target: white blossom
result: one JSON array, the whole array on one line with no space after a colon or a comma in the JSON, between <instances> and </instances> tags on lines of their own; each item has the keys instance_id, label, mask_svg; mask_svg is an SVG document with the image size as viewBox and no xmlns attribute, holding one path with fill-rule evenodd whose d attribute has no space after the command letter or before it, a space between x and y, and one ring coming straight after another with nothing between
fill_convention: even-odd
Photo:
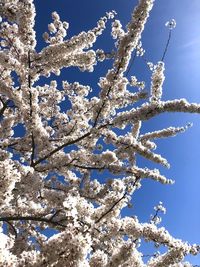
<instances>
[{"instance_id":1,"label":"white blossom","mask_svg":"<svg viewBox=\"0 0 200 267\"><path fill-rule=\"evenodd\" d=\"M162 87L165 79L164 72L165 68L164 67L164 63L162 62L158 62L156 66L154 72L153 70L151 85L151 96L150 101L153 102L157 102L161 99L162 93Z\"/></svg>"},{"instance_id":2,"label":"white blossom","mask_svg":"<svg viewBox=\"0 0 200 267\"><path fill-rule=\"evenodd\" d=\"M143 133L143 123L164 112L179 112L200 113L200 104L189 103L184 99L161 101L164 79L164 62L147 63L150 69L151 81L150 97L145 89L147 83L133 74L129 79L127 71L134 49L137 56L143 56L145 51L142 45L141 36L153 5L154 0L139 0L125 29L116 17L116 11L108 12L98 20L96 26L87 31L83 31L67 39L68 22L62 21L58 13L54 11L43 37L47 45L39 51L36 50L35 19L35 5L33 0L1 0L0 7L0 187L0 266L18 267L23 266L31 267L52 266L87 267L190 267L190 263L184 261L184 257L189 254L195 255L200 252L200 247L172 237L166 229L157 225L161 220L160 213L167 212L160 201L155 207L150 223L140 222L136 216L124 216L122 209L131 208L134 203L134 193L141 187L144 179L150 179L165 185L174 184L173 180L162 175L159 170L138 167L138 154L151 162L170 168L170 163L156 151L158 138L170 137L187 130L191 125L183 127L170 127ZM113 62L105 75L98 80L96 87L76 81L53 79L51 73L59 76L63 68L75 67L82 71L94 71L97 64L104 64L105 58ZM95 49L97 38L104 32L110 19L116 19L111 23L111 35L116 41L111 51L105 52L102 48ZM156 252L145 262L143 253L139 247L142 239L146 242L152 242L156 246L163 245L166 249L163 254ZM171 30L177 25L174 19L165 24ZM49 78L45 85L40 79L44 76Z\"/></svg>"},{"instance_id":3,"label":"white blossom","mask_svg":"<svg viewBox=\"0 0 200 267\"><path fill-rule=\"evenodd\" d=\"M166 22L165 25L167 27L171 30L175 28L176 27L176 23L175 19L171 19L171 20Z\"/></svg>"}]
</instances>

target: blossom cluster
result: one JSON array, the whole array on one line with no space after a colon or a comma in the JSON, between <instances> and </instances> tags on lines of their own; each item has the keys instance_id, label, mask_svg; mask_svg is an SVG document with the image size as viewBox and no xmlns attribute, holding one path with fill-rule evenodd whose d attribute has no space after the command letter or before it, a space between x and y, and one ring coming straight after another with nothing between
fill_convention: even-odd
<instances>
[{"instance_id":1,"label":"blossom cluster","mask_svg":"<svg viewBox=\"0 0 200 267\"><path fill-rule=\"evenodd\" d=\"M141 187L144 179L151 179L162 184L173 184L173 180L162 175L158 169L140 168L136 155L168 168L171 166L166 159L156 152L156 139L174 136L187 130L191 125L183 127L170 127L142 134L142 123L164 112L179 112L200 113L200 104L188 103L185 99L161 101L165 73L164 62L152 63L147 64L152 72L150 97L144 81L135 76L128 78L127 73L133 51L138 56L143 56L145 51L142 46L141 36L155 0L139 0L127 26L124 30L120 21L115 18L116 12L112 11L101 17L94 28L67 39L67 32L69 25L66 21L62 22L57 12L52 12L52 20L43 36L47 44L41 51L36 51L36 37L34 29L35 19L35 5L33 0L1 0L0 7L0 179L0 239L0 267L39 267L43 266L96 267L190 267L190 263L184 262L184 257L189 254L195 255L200 252L200 247L175 238L163 227L158 226L160 219L158 212L166 212L161 202L156 207L149 223L141 223L136 216L122 216L121 210L132 206L134 192ZM76 82L63 80L61 84L51 77L52 73L59 75L62 68L76 67L83 71L93 71L98 61L102 62L106 59L112 60L113 64L104 76L99 78L96 88ZM114 49L109 53L101 49L93 49L97 39L102 33L111 19L111 34L115 43ZM164 246L167 252L161 254L156 251L146 262L140 248L141 240L154 243L155 247ZM44 76L49 77L49 84L42 84L39 79ZM175 20L166 24L171 29L175 27Z\"/></svg>"}]
</instances>

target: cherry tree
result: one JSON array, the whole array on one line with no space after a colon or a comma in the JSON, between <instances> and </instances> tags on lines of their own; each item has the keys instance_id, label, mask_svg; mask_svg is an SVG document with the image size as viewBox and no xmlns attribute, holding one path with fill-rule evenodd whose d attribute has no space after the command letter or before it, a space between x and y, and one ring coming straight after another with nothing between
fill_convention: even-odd
<instances>
[{"instance_id":1,"label":"cherry tree","mask_svg":"<svg viewBox=\"0 0 200 267\"><path fill-rule=\"evenodd\" d=\"M193 266L183 260L187 254L195 255L199 253L200 247L173 237L164 227L160 227L158 212L166 212L161 202L155 208L155 213L149 222L141 223L136 216L121 216L122 209L129 207L133 195L141 186L142 179L152 179L163 184L170 184L174 182L160 173L158 169L140 168L137 163L137 154L157 164L169 167L168 161L153 150L156 148L155 139L173 136L186 130L190 126L180 127L172 127L142 134L140 130L143 122L165 112L179 112L200 113L200 105L181 99L169 101L162 101L162 88L165 77L164 53L162 60L154 64L148 63L151 80L150 93L146 91L145 84L134 76L128 80L127 76L133 52L142 57L144 52L141 43L141 35L155 0L139 0L132 14L130 21L124 30L114 11L106 13L92 29L67 39L68 22L62 21L56 12L52 12L52 20L43 36L47 44L41 51L36 52L36 41L34 28L35 18L34 0L1 0L0 7L0 74L0 217L1 225L0 266L16 266L39 267L44 266L117 267L138 267ZM98 90L78 82L70 83L64 79L60 88L55 79L42 86L38 85L41 77L51 77L51 73L59 75L61 68L76 67L83 71L93 71L97 63L107 59L112 60L113 65L98 81ZM112 27L111 34L116 43L113 51L109 53L100 49L96 50L92 48L110 20ZM144 257L139 248L141 240L154 243L156 247L162 246L166 247L166 252L153 254L146 263ZM23 135L16 137L15 132L22 125L24 129ZM171 31L175 24L173 20L167 23ZM99 173L105 173L104 179L99 179ZM66 110L61 110L61 103L65 105ZM124 130L121 136L118 129Z\"/></svg>"}]
</instances>

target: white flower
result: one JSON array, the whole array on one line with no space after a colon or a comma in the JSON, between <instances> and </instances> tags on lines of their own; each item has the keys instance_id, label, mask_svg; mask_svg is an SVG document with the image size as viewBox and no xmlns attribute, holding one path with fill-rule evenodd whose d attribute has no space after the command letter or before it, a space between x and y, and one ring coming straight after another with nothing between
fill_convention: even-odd
<instances>
[{"instance_id":1,"label":"white flower","mask_svg":"<svg viewBox=\"0 0 200 267\"><path fill-rule=\"evenodd\" d=\"M171 20L166 22L165 25L167 27L171 30L175 28L176 27L176 23L175 19L171 19Z\"/></svg>"},{"instance_id":2,"label":"white flower","mask_svg":"<svg viewBox=\"0 0 200 267\"><path fill-rule=\"evenodd\" d=\"M109 150L106 151L102 153L102 159L104 162L109 164L110 163L117 161L117 158L115 153L111 151L107 151Z\"/></svg>"},{"instance_id":3,"label":"white flower","mask_svg":"<svg viewBox=\"0 0 200 267\"><path fill-rule=\"evenodd\" d=\"M55 20L59 20L60 18L57 12L54 11L52 14L52 19Z\"/></svg>"},{"instance_id":4,"label":"white flower","mask_svg":"<svg viewBox=\"0 0 200 267\"><path fill-rule=\"evenodd\" d=\"M44 34L43 32L43 37L44 41L47 41L49 39L49 35L46 31Z\"/></svg>"},{"instance_id":5,"label":"white flower","mask_svg":"<svg viewBox=\"0 0 200 267\"><path fill-rule=\"evenodd\" d=\"M67 30L69 27L69 23L65 21L63 23L63 27Z\"/></svg>"},{"instance_id":6,"label":"white flower","mask_svg":"<svg viewBox=\"0 0 200 267\"><path fill-rule=\"evenodd\" d=\"M56 28L54 24L53 23L49 23L51 24L48 24L48 30L53 33L57 32L56 31Z\"/></svg>"},{"instance_id":7,"label":"white flower","mask_svg":"<svg viewBox=\"0 0 200 267\"><path fill-rule=\"evenodd\" d=\"M178 267L185 254L197 254L200 248L196 245L192 246L172 237L164 228L159 228L154 224L161 222L158 213L166 211L161 202L155 208L155 213L151 218L153 223L142 223L129 212L126 217L121 211L124 207L130 206L132 194L142 185L142 180L147 178L165 184L174 183L155 169L139 168L136 164L138 155L159 164L169 167L167 160L152 150L156 148L155 139L173 136L186 130L190 125L183 127L172 127L150 132L142 135L143 122L165 112L181 112L200 113L200 105L189 103L185 100L161 101L164 78L164 62L146 63L152 71L150 101L135 103L148 97L147 92L141 91L145 86L145 82L132 75L128 81L126 70L130 63L132 52L136 49L138 55L142 56L144 52L141 41L141 35L153 4L155 0L139 0L129 24L124 29L118 19L112 23L112 36L117 39L116 50L109 53L101 49L93 48L99 35L103 32L109 19L114 17L115 11L108 13L97 22L97 26L65 40L69 23L62 22L57 12L52 13L53 22L48 25L49 33L45 32L43 36L47 44L40 52L35 49L36 41L34 29L35 13L34 0L0 0L0 13L3 14L4 22L0 24L0 157L0 241L0 266L28 266L57 266L106 267L117 266L152 267L165 266ZM81 84L75 81L63 81L56 79L51 74L60 75L62 68L73 67L89 71L97 64L97 60L101 61L110 57L115 61L104 77L100 78L99 88ZM148 264L144 263L142 253L138 251L140 239L152 241L157 245L165 245L168 250L165 254L150 257ZM177 25L174 19L165 24L171 30ZM39 80L42 76L50 78ZM104 172L102 177L100 171Z\"/></svg>"}]
</instances>

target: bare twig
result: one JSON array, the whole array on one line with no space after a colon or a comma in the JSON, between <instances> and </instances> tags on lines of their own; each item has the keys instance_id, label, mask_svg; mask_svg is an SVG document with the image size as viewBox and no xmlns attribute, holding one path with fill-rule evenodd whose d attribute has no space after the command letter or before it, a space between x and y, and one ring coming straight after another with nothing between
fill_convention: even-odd
<instances>
[{"instance_id":1,"label":"bare twig","mask_svg":"<svg viewBox=\"0 0 200 267\"><path fill-rule=\"evenodd\" d=\"M168 48L171 38L172 31L170 28L168 38L165 48L163 55L161 59L161 61L164 61L164 59L166 55Z\"/></svg>"}]
</instances>

